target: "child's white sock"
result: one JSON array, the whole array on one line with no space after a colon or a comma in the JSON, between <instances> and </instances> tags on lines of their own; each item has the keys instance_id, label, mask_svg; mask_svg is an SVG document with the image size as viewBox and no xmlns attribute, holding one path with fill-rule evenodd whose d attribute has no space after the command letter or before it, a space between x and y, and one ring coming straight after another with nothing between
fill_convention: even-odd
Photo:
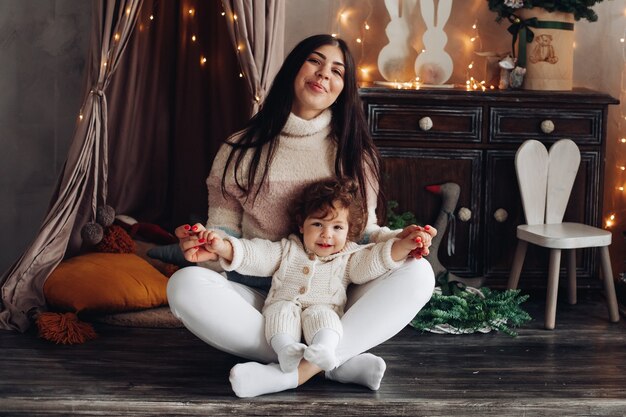
<instances>
[{"instance_id":1,"label":"child's white sock","mask_svg":"<svg viewBox=\"0 0 626 417\"><path fill-rule=\"evenodd\" d=\"M332 380L343 383L353 383L363 385L375 391L379 389L386 367L385 361L379 357L369 353L365 353L356 356L350 359L338 367L329 371L325 371L325 377Z\"/></svg>"},{"instance_id":2,"label":"child's white sock","mask_svg":"<svg viewBox=\"0 0 626 417\"><path fill-rule=\"evenodd\" d=\"M277 355L279 364L283 372L291 372L297 369L306 348L306 345L299 343L291 336L287 334L278 334L271 337L270 344Z\"/></svg>"},{"instance_id":3,"label":"child's white sock","mask_svg":"<svg viewBox=\"0 0 626 417\"><path fill-rule=\"evenodd\" d=\"M249 363L237 364L231 369L229 379L233 390L236 395L241 398L253 397L265 394L273 393L295 388L298 386L298 371L295 370L289 373L284 373L278 364L271 364L265 365L254 362L247 362Z\"/></svg>"},{"instance_id":4,"label":"child's white sock","mask_svg":"<svg viewBox=\"0 0 626 417\"><path fill-rule=\"evenodd\" d=\"M326 371L330 370L336 367L338 362L336 355L336 349L339 343L340 339L339 333L331 329L325 328L319 330L314 336L311 345L307 347L304 353L304 358L308 361L316 365L320 368Z\"/></svg>"}]
</instances>

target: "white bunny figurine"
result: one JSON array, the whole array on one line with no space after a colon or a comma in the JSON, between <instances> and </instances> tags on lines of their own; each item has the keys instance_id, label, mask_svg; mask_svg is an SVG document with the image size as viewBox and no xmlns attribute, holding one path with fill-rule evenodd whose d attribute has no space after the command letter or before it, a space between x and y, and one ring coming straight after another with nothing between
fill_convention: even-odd
<instances>
[{"instance_id":1,"label":"white bunny figurine","mask_svg":"<svg viewBox=\"0 0 626 417\"><path fill-rule=\"evenodd\" d=\"M407 13L401 13L400 6L405 10L412 10L415 5L416 0L385 0L385 6L387 7L391 20L385 30L389 43L383 47L378 56L378 68L382 76L388 81L411 81L413 77L410 69L412 52L409 45L410 29L407 18Z\"/></svg>"},{"instance_id":2,"label":"white bunny figurine","mask_svg":"<svg viewBox=\"0 0 626 417\"><path fill-rule=\"evenodd\" d=\"M447 42L447 36L443 29L450 15L452 6L452 0L438 0L437 17L435 21L435 9L434 0L421 0L420 5L422 16L426 25L426 30L422 38L425 51L419 54L415 62L415 72L422 84L431 84L435 85L444 83L450 78L453 68L453 63L451 57L444 49Z\"/></svg>"}]
</instances>

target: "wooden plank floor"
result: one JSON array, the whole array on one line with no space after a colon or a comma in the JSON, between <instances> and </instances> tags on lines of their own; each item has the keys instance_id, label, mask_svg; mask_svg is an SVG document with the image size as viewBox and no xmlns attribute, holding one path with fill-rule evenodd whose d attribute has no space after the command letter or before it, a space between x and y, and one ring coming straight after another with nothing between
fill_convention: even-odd
<instances>
[{"instance_id":1,"label":"wooden plank floor","mask_svg":"<svg viewBox=\"0 0 626 417\"><path fill-rule=\"evenodd\" d=\"M317 377L299 389L251 399L238 399L232 394L227 379L229 370L239 359L208 347L183 329L148 329L97 325L100 338L78 346L59 346L39 339L34 332L23 334L0 331L0 416L79 415L152 415L171 416L194 415L214 416L253 415L301 416L326 415L349 416L578 416L626 416L626 323L609 324L603 299L596 293L581 293L579 305L571 306L561 299L558 306L557 327L554 331L543 330L543 294L534 295L524 306L536 318L514 338L495 333L456 336L421 333L409 328L372 352L385 358L388 368L380 391L373 392L359 386L340 384Z\"/></svg>"}]
</instances>

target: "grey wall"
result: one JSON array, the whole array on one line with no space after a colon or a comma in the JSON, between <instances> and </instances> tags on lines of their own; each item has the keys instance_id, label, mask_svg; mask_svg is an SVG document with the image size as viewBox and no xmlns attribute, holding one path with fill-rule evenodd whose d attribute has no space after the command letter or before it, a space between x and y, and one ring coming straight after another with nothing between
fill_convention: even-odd
<instances>
[{"instance_id":1,"label":"grey wall","mask_svg":"<svg viewBox=\"0 0 626 417\"><path fill-rule=\"evenodd\" d=\"M45 213L58 176L63 165L81 103L84 78L83 73L90 34L91 12L92 2L71 0L0 0L0 274L4 273L26 248L35 236Z\"/></svg>"}]
</instances>

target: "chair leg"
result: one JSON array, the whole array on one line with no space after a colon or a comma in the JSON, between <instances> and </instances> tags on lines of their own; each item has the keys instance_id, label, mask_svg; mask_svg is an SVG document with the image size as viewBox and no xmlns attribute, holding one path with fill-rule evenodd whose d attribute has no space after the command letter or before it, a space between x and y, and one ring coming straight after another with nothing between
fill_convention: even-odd
<instances>
[{"instance_id":1,"label":"chair leg","mask_svg":"<svg viewBox=\"0 0 626 417\"><path fill-rule=\"evenodd\" d=\"M616 297L609 251L608 245L600 248L601 254L601 262L605 292L609 311L609 317L611 322L619 322L619 314Z\"/></svg>"},{"instance_id":2,"label":"chair leg","mask_svg":"<svg viewBox=\"0 0 626 417\"><path fill-rule=\"evenodd\" d=\"M547 294L545 318L545 328L550 330L555 328L556 309L558 292L559 272L560 267L561 251L560 249L551 249L550 251Z\"/></svg>"},{"instance_id":3,"label":"chair leg","mask_svg":"<svg viewBox=\"0 0 626 417\"><path fill-rule=\"evenodd\" d=\"M568 264L567 271L568 269L568 302L573 305L577 303L577 288L576 265L576 249L571 249L566 251L566 255Z\"/></svg>"},{"instance_id":4,"label":"chair leg","mask_svg":"<svg viewBox=\"0 0 626 417\"><path fill-rule=\"evenodd\" d=\"M516 289L518 285L521 272L528 244L528 242L519 239L515 254L507 286L508 289Z\"/></svg>"}]
</instances>

